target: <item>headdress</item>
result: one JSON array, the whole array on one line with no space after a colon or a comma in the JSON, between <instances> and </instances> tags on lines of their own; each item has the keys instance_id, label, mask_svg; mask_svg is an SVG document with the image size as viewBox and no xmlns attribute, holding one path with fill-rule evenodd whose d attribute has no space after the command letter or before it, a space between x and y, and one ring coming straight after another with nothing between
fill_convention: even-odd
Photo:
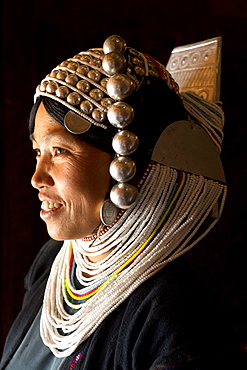
<instances>
[{"instance_id":1,"label":"headdress","mask_svg":"<svg viewBox=\"0 0 247 370\"><path fill-rule=\"evenodd\" d=\"M111 36L104 42L103 49L92 49L80 53L58 65L41 83L37 88L35 98L39 96L45 96L57 101L70 109L64 118L64 127L73 134L85 134L93 125L101 129L102 135L104 141L104 131L109 129L110 125L116 129L107 134L112 138L112 146L115 152L115 157L110 166L110 174L117 183L111 191L110 196L113 203L119 208L126 209L136 202L138 192L136 187L128 183L136 174L136 164L130 157L137 149L139 140L136 133L125 129L134 121L135 112L131 104L131 94L139 90L143 83L160 77L174 93L178 94L178 86L165 68L152 58L126 46L125 42L120 36ZM143 127L148 123L142 122ZM151 121L147 124L151 126Z\"/></svg>"},{"instance_id":2,"label":"headdress","mask_svg":"<svg viewBox=\"0 0 247 370\"><path fill-rule=\"evenodd\" d=\"M110 170L112 176L118 183L111 193L111 200L120 208L125 209L117 214L101 234L79 240L65 242L53 265L45 293L41 322L41 335L44 342L57 357L65 357L72 353L78 345L88 337L110 312L125 300L139 285L166 265L192 247L208 233L221 215L226 195L226 188L224 174L219 156L219 150L222 139L223 113L218 105L201 98L193 93L179 94L177 85L165 68L151 57L140 53L133 49L126 47L125 42L118 36L112 36L105 41L103 49L93 49L79 54L56 67L39 85L35 96L45 96L69 108L62 124L75 135L84 135L95 127L113 137L113 147L116 154ZM152 141L147 168L137 186L139 193L137 198L137 189L128 183L135 174L135 165L129 156L138 151L136 133L125 130L125 126L139 128L139 137L146 122L135 122L134 116L138 99L141 100L144 86L148 89L152 84L156 87L160 83L169 89L174 96L187 107L188 121L183 118L162 127L162 121L169 112L169 106L164 111L164 116L160 116L161 125L155 134L155 122L148 122L148 132ZM97 263L91 263L89 257L106 253L110 252L104 259ZM153 98L162 101L162 95ZM69 314L68 307L73 310L73 314Z\"/></svg>"}]
</instances>

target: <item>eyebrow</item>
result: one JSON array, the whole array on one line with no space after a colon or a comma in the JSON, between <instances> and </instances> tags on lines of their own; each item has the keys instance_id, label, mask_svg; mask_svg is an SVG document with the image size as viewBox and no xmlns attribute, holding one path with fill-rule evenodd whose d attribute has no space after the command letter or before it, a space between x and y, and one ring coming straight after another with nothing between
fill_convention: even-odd
<instances>
[{"instance_id":1,"label":"eyebrow","mask_svg":"<svg viewBox=\"0 0 247 370\"><path fill-rule=\"evenodd\" d=\"M46 141L55 136L55 135L59 137L60 136L61 136L60 134L55 131L54 131L50 133L48 133L42 137L42 140ZM33 133L29 135L30 140L36 142L37 142L35 138L34 133Z\"/></svg>"}]
</instances>

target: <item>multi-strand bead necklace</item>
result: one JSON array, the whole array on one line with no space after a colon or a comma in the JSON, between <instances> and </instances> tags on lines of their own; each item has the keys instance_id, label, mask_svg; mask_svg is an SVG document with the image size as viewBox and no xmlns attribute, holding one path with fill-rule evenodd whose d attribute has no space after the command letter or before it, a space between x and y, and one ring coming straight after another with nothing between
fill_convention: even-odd
<instances>
[{"instance_id":1,"label":"multi-strand bead necklace","mask_svg":"<svg viewBox=\"0 0 247 370\"><path fill-rule=\"evenodd\" d=\"M210 226L200 232L200 227L209 216L217 202L219 203L219 214L221 214L225 200L226 192L226 186L203 177L178 171L160 164L153 164L141 188L139 199L135 205L123 213L116 223L98 238L66 241L54 262L47 285L45 294L41 320L41 335L44 342L57 357L65 357L69 355L98 327L105 317L124 301L137 287L171 261L179 256L196 244L213 227L217 220L212 218ZM106 257L98 262L90 262L90 256L97 256L105 253ZM67 312L66 305L75 310L73 315Z\"/></svg>"}]
</instances>

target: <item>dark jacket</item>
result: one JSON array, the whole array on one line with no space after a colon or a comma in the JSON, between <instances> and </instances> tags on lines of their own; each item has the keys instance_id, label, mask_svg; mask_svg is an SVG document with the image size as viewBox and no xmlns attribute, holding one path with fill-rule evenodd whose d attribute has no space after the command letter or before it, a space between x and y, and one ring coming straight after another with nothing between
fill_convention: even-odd
<instances>
[{"instance_id":1,"label":"dark jacket","mask_svg":"<svg viewBox=\"0 0 247 370\"><path fill-rule=\"evenodd\" d=\"M167 369L171 370L186 369L196 370L205 369L227 369L231 358L232 347L230 338L221 317L221 313L210 294L181 258L170 263L140 286L118 307L104 320L90 337L82 343L72 355L63 364L62 369L107 370L156 370ZM13 325L7 338L0 369L4 369L23 339L42 304L45 287L51 266L54 259L61 247L62 243L50 240L44 246L35 260L25 280L26 291L22 310Z\"/></svg>"}]
</instances>

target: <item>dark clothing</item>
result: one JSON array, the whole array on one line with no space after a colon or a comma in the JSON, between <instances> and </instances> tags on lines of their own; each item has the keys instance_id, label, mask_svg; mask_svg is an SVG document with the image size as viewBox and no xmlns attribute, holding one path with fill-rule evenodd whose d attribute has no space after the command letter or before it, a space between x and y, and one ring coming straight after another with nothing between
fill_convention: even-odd
<instances>
[{"instance_id":1,"label":"dark clothing","mask_svg":"<svg viewBox=\"0 0 247 370\"><path fill-rule=\"evenodd\" d=\"M228 369L229 362L228 355L233 348L228 347L230 340L224 328L216 304L212 303L212 298L203 285L184 262L181 258L170 263L140 286L118 307L104 320L90 337L82 343L72 355L65 360L60 369L109 370L159 370L163 369L176 370ZM62 244L51 240L44 245L32 266L25 280L26 291L22 310L14 323L7 339L0 369L4 369L23 340L28 330L41 307L46 283L52 263Z\"/></svg>"}]
</instances>

